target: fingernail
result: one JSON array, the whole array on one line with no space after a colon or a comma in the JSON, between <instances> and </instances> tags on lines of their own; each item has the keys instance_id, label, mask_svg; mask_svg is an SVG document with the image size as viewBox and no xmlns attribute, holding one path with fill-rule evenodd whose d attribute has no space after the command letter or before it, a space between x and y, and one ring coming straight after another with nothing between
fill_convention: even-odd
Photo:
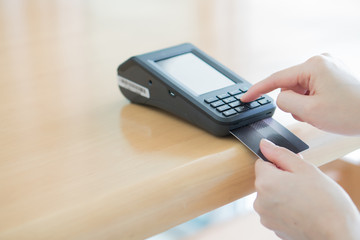
<instances>
[{"instance_id":1,"label":"fingernail","mask_svg":"<svg viewBox=\"0 0 360 240\"><path fill-rule=\"evenodd\" d=\"M264 138L261 140L261 144L263 148L270 149L274 148L276 145L270 141Z\"/></svg>"},{"instance_id":2,"label":"fingernail","mask_svg":"<svg viewBox=\"0 0 360 240\"><path fill-rule=\"evenodd\" d=\"M246 92L240 99L240 101L243 101L244 97L248 94Z\"/></svg>"}]
</instances>

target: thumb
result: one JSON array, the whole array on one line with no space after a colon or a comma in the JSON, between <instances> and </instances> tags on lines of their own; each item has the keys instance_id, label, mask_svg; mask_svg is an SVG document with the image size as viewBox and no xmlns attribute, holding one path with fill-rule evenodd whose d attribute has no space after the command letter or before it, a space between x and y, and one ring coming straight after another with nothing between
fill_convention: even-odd
<instances>
[{"instance_id":1,"label":"thumb","mask_svg":"<svg viewBox=\"0 0 360 240\"><path fill-rule=\"evenodd\" d=\"M301 119L306 119L306 114L304 106L309 105L312 99L312 96L304 95L295 92L290 90L284 90L278 95L277 102L278 107L282 110L286 112L288 112L294 115L299 117Z\"/></svg>"},{"instance_id":2,"label":"thumb","mask_svg":"<svg viewBox=\"0 0 360 240\"><path fill-rule=\"evenodd\" d=\"M302 166L304 162L303 161L299 156L287 149L282 147L280 147L265 139L262 139L260 143L260 149L264 156L275 165L280 169L286 171L290 172L294 172L298 170Z\"/></svg>"}]
</instances>

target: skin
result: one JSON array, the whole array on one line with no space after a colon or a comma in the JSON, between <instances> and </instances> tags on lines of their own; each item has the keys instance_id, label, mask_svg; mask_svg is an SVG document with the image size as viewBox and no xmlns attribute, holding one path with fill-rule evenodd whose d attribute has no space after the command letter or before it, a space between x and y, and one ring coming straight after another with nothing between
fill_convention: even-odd
<instances>
[{"instance_id":1,"label":"skin","mask_svg":"<svg viewBox=\"0 0 360 240\"><path fill-rule=\"evenodd\" d=\"M277 88L281 88L281 93L278 95L277 102L278 107L284 111L292 114L295 119L307 122L320 129L335 133L350 135L360 135L360 82L346 70L342 63L326 54L313 57L304 63L278 72L253 86L241 99L244 102L249 102Z\"/></svg>"},{"instance_id":2,"label":"skin","mask_svg":"<svg viewBox=\"0 0 360 240\"><path fill-rule=\"evenodd\" d=\"M279 147L264 139L260 143L261 152L272 162L257 160L255 166L255 186L258 195L253 206L260 216L261 222L264 226L272 230L282 239L360 239L360 214L356 207L347 194L339 185L324 174L313 165L285 148ZM335 133L350 135L360 135L360 83L355 77L348 73L339 61L326 54L313 57L304 63L276 73L255 85L240 99L245 102L254 100L260 96L277 88L283 89L277 99L277 104L280 109L290 113L298 120L307 122L318 128Z\"/></svg>"},{"instance_id":3,"label":"skin","mask_svg":"<svg viewBox=\"0 0 360 240\"><path fill-rule=\"evenodd\" d=\"M272 230L282 239L339 239L343 240L350 239L360 239L360 216L358 211L348 195L338 184L324 174L313 165L303 160L300 156L295 154L284 148L277 146L266 140L262 140L260 144L262 152L272 163L257 160L255 168L256 178L255 185L257 192L257 197L254 203L254 208L260 216L261 222L264 226Z\"/></svg>"}]
</instances>

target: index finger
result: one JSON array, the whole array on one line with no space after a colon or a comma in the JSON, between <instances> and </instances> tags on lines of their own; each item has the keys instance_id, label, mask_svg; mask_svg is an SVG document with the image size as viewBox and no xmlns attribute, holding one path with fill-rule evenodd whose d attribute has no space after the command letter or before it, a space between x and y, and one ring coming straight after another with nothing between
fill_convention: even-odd
<instances>
[{"instance_id":1,"label":"index finger","mask_svg":"<svg viewBox=\"0 0 360 240\"><path fill-rule=\"evenodd\" d=\"M257 159L257 161L255 163L255 176L262 176L264 177L269 176L273 176L277 173L279 173L284 172L284 171L280 169L274 164L270 162L262 160L263 159Z\"/></svg>"},{"instance_id":2,"label":"index finger","mask_svg":"<svg viewBox=\"0 0 360 240\"><path fill-rule=\"evenodd\" d=\"M265 188L272 188L271 184L272 185L275 179L277 179L281 178L285 174L290 174L287 172L277 168L274 164L265 161L261 159L258 159L255 164L255 187L257 191L258 191Z\"/></svg>"},{"instance_id":3,"label":"index finger","mask_svg":"<svg viewBox=\"0 0 360 240\"><path fill-rule=\"evenodd\" d=\"M254 100L258 98L262 95L272 91L278 88L295 89L300 85L302 87L306 89L308 88L307 80L310 79L310 75L305 72L304 64L300 64L275 73L270 76L262 81L255 84L244 94L240 100L244 102L249 102Z\"/></svg>"}]
</instances>

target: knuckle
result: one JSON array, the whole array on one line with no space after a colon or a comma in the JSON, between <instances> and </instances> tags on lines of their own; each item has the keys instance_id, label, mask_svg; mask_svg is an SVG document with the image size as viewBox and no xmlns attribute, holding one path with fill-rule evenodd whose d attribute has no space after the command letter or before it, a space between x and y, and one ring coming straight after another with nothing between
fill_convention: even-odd
<instances>
[{"instance_id":1,"label":"knuckle","mask_svg":"<svg viewBox=\"0 0 360 240\"><path fill-rule=\"evenodd\" d=\"M261 168L262 166L262 160L261 159L257 159L255 163L255 168Z\"/></svg>"},{"instance_id":2,"label":"knuckle","mask_svg":"<svg viewBox=\"0 0 360 240\"><path fill-rule=\"evenodd\" d=\"M325 55L316 55L312 57L307 60L307 62L313 64L318 65L322 65L326 62L326 58Z\"/></svg>"},{"instance_id":3,"label":"knuckle","mask_svg":"<svg viewBox=\"0 0 360 240\"><path fill-rule=\"evenodd\" d=\"M258 198L256 198L253 204L253 206L254 210L258 213L261 212L261 206L260 202Z\"/></svg>"},{"instance_id":4,"label":"knuckle","mask_svg":"<svg viewBox=\"0 0 360 240\"><path fill-rule=\"evenodd\" d=\"M275 231L275 234L281 239L291 239L288 237L287 236L285 233L277 231Z\"/></svg>"},{"instance_id":5,"label":"knuckle","mask_svg":"<svg viewBox=\"0 0 360 240\"><path fill-rule=\"evenodd\" d=\"M263 205L263 202L257 198L254 202L253 205L254 210L257 212L260 217L266 216L267 212L266 213L266 209Z\"/></svg>"},{"instance_id":6,"label":"knuckle","mask_svg":"<svg viewBox=\"0 0 360 240\"><path fill-rule=\"evenodd\" d=\"M327 57L332 57L332 55L330 54L331 53L325 52L320 55Z\"/></svg>"},{"instance_id":7,"label":"knuckle","mask_svg":"<svg viewBox=\"0 0 360 240\"><path fill-rule=\"evenodd\" d=\"M256 178L255 182L254 186L255 184L255 188L257 192L261 192L265 191L265 190L267 187L267 182L265 181L261 178Z\"/></svg>"},{"instance_id":8,"label":"knuckle","mask_svg":"<svg viewBox=\"0 0 360 240\"><path fill-rule=\"evenodd\" d=\"M331 63L333 60L332 56L331 55L327 53L322 53L324 54L314 56L309 59L308 59L307 63L311 66L315 67L315 69L319 70L323 70L328 69L331 67Z\"/></svg>"},{"instance_id":9,"label":"knuckle","mask_svg":"<svg viewBox=\"0 0 360 240\"><path fill-rule=\"evenodd\" d=\"M267 228L272 230L274 229L274 225L272 221L267 218L263 217L261 217L260 220L261 224Z\"/></svg>"},{"instance_id":10,"label":"knuckle","mask_svg":"<svg viewBox=\"0 0 360 240\"><path fill-rule=\"evenodd\" d=\"M262 178L257 177L254 184L256 192L258 193L258 197L260 194L261 196L266 195L273 192L275 187L272 183L271 179L268 178L270 177L260 177Z\"/></svg>"},{"instance_id":11,"label":"knuckle","mask_svg":"<svg viewBox=\"0 0 360 240\"><path fill-rule=\"evenodd\" d=\"M289 94L288 91L281 91L278 96L276 100L276 103L279 108L286 112L290 112L291 110L288 103L291 98L290 96L289 98Z\"/></svg>"},{"instance_id":12,"label":"knuckle","mask_svg":"<svg viewBox=\"0 0 360 240\"><path fill-rule=\"evenodd\" d=\"M256 191L259 192L262 188L262 184L260 180L258 179L260 178L256 178L254 184Z\"/></svg>"},{"instance_id":13,"label":"knuckle","mask_svg":"<svg viewBox=\"0 0 360 240\"><path fill-rule=\"evenodd\" d=\"M283 96L282 91L278 96L276 100L276 105L278 106L282 106L282 100Z\"/></svg>"}]
</instances>

